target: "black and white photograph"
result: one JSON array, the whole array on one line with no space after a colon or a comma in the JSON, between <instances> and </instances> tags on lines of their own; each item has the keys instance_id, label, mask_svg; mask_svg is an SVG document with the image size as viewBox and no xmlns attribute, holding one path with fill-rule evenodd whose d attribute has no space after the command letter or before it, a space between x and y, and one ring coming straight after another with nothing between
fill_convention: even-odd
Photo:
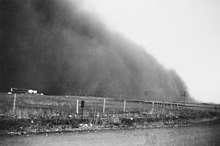
<instances>
[{"instance_id":1,"label":"black and white photograph","mask_svg":"<svg viewBox=\"0 0 220 146\"><path fill-rule=\"evenodd\" d=\"M214 0L0 0L0 146L220 146L220 0Z\"/></svg>"}]
</instances>

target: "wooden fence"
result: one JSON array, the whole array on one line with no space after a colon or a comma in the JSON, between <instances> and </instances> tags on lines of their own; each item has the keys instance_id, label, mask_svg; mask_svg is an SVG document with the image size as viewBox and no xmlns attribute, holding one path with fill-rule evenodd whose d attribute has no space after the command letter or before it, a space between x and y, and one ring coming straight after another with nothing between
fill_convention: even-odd
<instances>
[{"instance_id":1,"label":"wooden fence","mask_svg":"<svg viewBox=\"0 0 220 146\"><path fill-rule=\"evenodd\" d=\"M31 115L38 116L50 116L56 114L62 114L77 115L82 113L81 102L82 101L86 102L84 104L83 112L85 116L94 116L112 113L113 114L129 112L134 113L144 112L148 113L153 112L163 112L166 110L176 110L180 109L185 108L196 110L206 110L211 111L220 112L220 105L212 104L187 103L179 102L168 102L158 101L130 100L118 99L106 98L87 96L49 96L45 95L25 94L10 94L2 93L0 96L0 114L5 115L16 115L20 117L26 117Z\"/></svg>"}]
</instances>

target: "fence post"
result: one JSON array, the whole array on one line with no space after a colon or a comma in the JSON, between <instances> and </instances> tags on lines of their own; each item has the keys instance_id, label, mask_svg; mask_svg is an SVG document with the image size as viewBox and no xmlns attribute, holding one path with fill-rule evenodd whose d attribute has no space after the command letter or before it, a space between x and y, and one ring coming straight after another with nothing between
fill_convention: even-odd
<instances>
[{"instance_id":1,"label":"fence post","mask_svg":"<svg viewBox=\"0 0 220 146\"><path fill-rule=\"evenodd\" d=\"M15 114L16 102L16 93L14 94L13 107L13 114Z\"/></svg>"},{"instance_id":2,"label":"fence post","mask_svg":"<svg viewBox=\"0 0 220 146\"><path fill-rule=\"evenodd\" d=\"M78 115L78 98L76 101L76 112Z\"/></svg>"},{"instance_id":3,"label":"fence post","mask_svg":"<svg viewBox=\"0 0 220 146\"><path fill-rule=\"evenodd\" d=\"M154 101L152 101L152 111L154 111Z\"/></svg>"},{"instance_id":4,"label":"fence post","mask_svg":"<svg viewBox=\"0 0 220 146\"><path fill-rule=\"evenodd\" d=\"M126 100L124 100L124 105L123 112L127 111L126 110Z\"/></svg>"},{"instance_id":5,"label":"fence post","mask_svg":"<svg viewBox=\"0 0 220 146\"><path fill-rule=\"evenodd\" d=\"M142 104L140 101L140 111L141 113Z\"/></svg>"},{"instance_id":6,"label":"fence post","mask_svg":"<svg viewBox=\"0 0 220 146\"><path fill-rule=\"evenodd\" d=\"M104 99L103 106L103 113L105 113L105 105L106 99Z\"/></svg>"}]
</instances>

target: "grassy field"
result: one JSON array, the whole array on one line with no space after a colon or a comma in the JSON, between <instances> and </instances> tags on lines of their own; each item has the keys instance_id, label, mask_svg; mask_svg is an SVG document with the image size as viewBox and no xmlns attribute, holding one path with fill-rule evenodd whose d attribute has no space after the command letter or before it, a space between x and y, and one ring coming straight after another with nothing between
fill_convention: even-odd
<instances>
[{"instance_id":1,"label":"grassy field","mask_svg":"<svg viewBox=\"0 0 220 146\"><path fill-rule=\"evenodd\" d=\"M81 130L82 124L86 125L90 129L96 129L97 127L112 128L134 128L157 127L169 125L179 125L191 123L195 123L215 120L220 118L220 105L210 104L186 103L151 101L137 101L117 99L83 96L53 96L29 94L14 94L0 93L0 134L15 132L16 133L28 132L33 133L65 131L74 131L76 128ZM85 102L82 115L81 101Z\"/></svg>"},{"instance_id":2,"label":"grassy field","mask_svg":"<svg viewBox=\"0 0 220 146\"><path fill-rule=\"evenodd\" d=\"M216 112L220 111L220 105L210 104L186 103L169 102L149 101L136 101L119 99L103 98L99 97L83 96L50 96L46 95L26 94L19 94L13 95L15 94L0 93L0 114L6 115L9 114L13 114L21 116L26 116L34 111L40 114L62 113L61 112L69 114L76 114L82 112L81 107L81 100L85 101L84 114L97 114L110 113L133 112L149 112L153 111L162 112L165 110L174 110L182 108L192 109L195 110L216 111ZM77 100L78 102L78 112L77 109ZM13 108L14 105L14 110Z\"/></svg>"},{"instance_id":3,"label":"grassy field","mask_svg":"<svg viewBox=\"0 0 220 146\"><path fill-rule=\"evenodd\" d=\"M105 106L104 113L119 113L124 111L137 112L146 111L150 111L152 107L153 106L149 103L143 103L132 101L126 101L125 109L124 106L124 100L117 100L105 98L92 97L74 96L48 96L44 95L22 94L16 94L16 98L15 105L15 112L17 112L21 109L30 109L56 111L64 111L70 113L77 113L77 99L78 101L78 113L81 113L81 107L80 109L81 101L85 101L85 105L84 110L85 113L103 113L103 106ZM1 114L11 113L13 108L14 101L14 97L15 95L11 94L0 94L0 98ZM105 105L104 104L105 101Z\"/></svg>"}]
</instances>

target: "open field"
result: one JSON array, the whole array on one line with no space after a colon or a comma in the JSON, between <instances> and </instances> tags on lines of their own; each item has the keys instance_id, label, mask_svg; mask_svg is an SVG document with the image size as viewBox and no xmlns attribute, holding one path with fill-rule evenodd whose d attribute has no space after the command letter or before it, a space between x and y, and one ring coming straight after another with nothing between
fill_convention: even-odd
<instances>
[{"instance_id":1,"label":"open field","mask_svg":"<svg viewBox=\"0 0 220 146\"><path fill-rule=\"evenodd\" d=\"M170 110L175 109L185 109L202 110L209 111L220 112L220 105L213 104L197 103L170 102L156 101L141 101L117 99L86 96L49 96L45 95L25 94L12 94L0 93L0 114L14 114L20 116L24 116L28 114L27 111L35 110L39 112L40 111L44 113L48 112L64 112L70 114L74 114L81 113L80 105L82 100L85 101L84 114L96 114L111 113L132 112L149 112L153 110L158 111Z\"/></svg>"},{"instance_id":2,"label":"open field","mask_svg":"<svg viewBox=\"0 0 220 146\"><path fill-rule=\"evenodd\" d=\"M180 126L205 122L219 121L220 115L220 105L210 104L186 103L151 101L137 101L118 99L82 96L52 96L29 94L10 94L2 93L0 96L0 134L6 134L4 133L13 134L39 133L52 132L68 132L85 130L110 129L114 128L119 129L141 128L158 127ZM84 107L82 112L81 104L81 100L85 101Z\"/></svg>"}]
</instances>

